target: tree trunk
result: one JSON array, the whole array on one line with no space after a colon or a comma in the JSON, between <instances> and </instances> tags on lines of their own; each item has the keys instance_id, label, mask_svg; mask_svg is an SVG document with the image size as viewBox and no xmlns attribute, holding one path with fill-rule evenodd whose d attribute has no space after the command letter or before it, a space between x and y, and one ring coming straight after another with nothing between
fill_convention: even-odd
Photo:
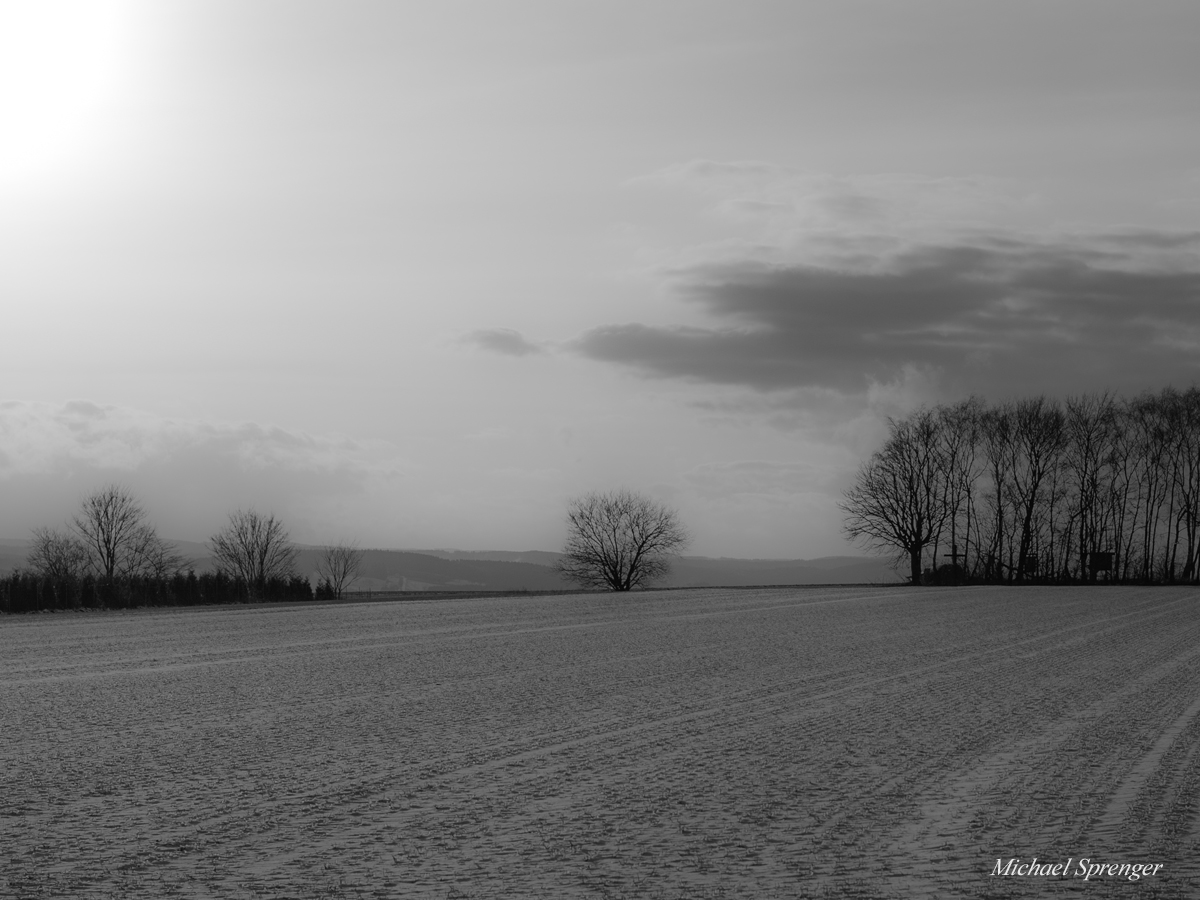
<instances>
[{"instance_id":1,"label":"tree trunk","mask_svg":"<svg viewBox=\"0 0 1200 900\"><path fill-rule=\"evenodd\" d=\"M910 562L910 576L912 585L917 586L921 584L921 551L922 549L920 545L914 545L909 548Z\"/></svg>"}]
</instances>

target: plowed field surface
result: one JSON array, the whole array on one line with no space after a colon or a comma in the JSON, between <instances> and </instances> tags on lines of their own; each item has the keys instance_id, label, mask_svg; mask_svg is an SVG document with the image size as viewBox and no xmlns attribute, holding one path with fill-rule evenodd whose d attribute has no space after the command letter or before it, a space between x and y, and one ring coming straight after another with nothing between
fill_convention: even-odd
<instances>
[{"instance_id":1,"label":"plowed field surface","mask_svg":"<svg viewBox=\"0 0 1200 900\"><path fill-rule=\"evenodd\" d=\"M1200 591L1102 588L692 590L610 595L0 617L0 896L26 898L484 898L1024 897L1046 895L1200 897ZM1152 878L1075 877L1080 857L1096 863L1163 864ZM1075 863L1069 877L991 875L998 859Z\"/></svg>"}]
</instances>

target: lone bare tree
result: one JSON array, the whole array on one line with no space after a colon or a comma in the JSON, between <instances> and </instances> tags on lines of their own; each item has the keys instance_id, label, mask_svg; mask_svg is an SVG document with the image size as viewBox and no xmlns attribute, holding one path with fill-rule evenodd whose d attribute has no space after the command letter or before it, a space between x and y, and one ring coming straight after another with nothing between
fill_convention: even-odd
<instances>
[{"instance_id":1,"label":"lone bare tree","mask_svg":"<svg viewBox=\"0 0 1200 900\"><path fill-rule=\"evenodd\" d=\"M354 543L340 544L325 547L317 563L317 572L320 579L330 587L335 600L340 600L343 592L357 577L363 561L363 551Z\"/></svg>"},{"instance_id":2,"label":"lone bare tree","mask_svg":"<svg viewBox=\"0 0 1200 900\"><path fill-rule=\"evenodd\" d=\"M144 508L124 487L113 484L85 496L80 513L72 519L72 527L86 552L88 570L103 578L171 575L183 568L185 562L172 545L161 539L147 520Z\"/></svg>"},{"instance_id":3,"label":"lone bare tree","mask_svg":"<svg viewBox=\"0 0 1200 900\"><path fill-rule=\"evenodd\" d=\"M908 419L890 422L891 433L883 448L860 468L854 484L845 493L840 506L846 516L844 529L848 536L872 546L892 551L908 562L911 584L920 585L924 550L941 531L951 511L943 481L946 476L939 448L939 419L933 411L923 409Z\"/></svg>"},{"instance_id":4,"label":"lone bare tree","mask_svg":"<svg viewBox=\"0 0 1200 900\"><path fill-rule=\"evenodd\" d=\"M625 490L609 492L593 492L571 501L568 510L568 536L558 568L564 576L586 587L605 587L614 591L627 591L643 586L667 573L671 559L687 546L690 539L675 511L642 495Z\"/></svg>"},{"instance_id":5,"label":"lone bare tree","mask_svg":"<svg viewBox=\"0 0 1200 900\"><path fill-rule=\"evenodd\" d=\"M53 579L78 578L84 575L88 567L88 548L73 534L55 529L42 527L34 529L32 533L31 548L26 558L27 564L40 576Z\"/></svg>"},{"instance_id":6,"label":"lone bare tree","mask_svg":"<svg viewBox=\"0 0 1200 900\"><path fill-rule=\"evenodd\" d=\"M288 578L294 574L297 553L282 522L272 514L264 516L252 509L247 511L238 510L230 515L228 524L208 540L219 572L245 581L252 596L259 596L269 579Z\"/></svg>"}]
</instances>

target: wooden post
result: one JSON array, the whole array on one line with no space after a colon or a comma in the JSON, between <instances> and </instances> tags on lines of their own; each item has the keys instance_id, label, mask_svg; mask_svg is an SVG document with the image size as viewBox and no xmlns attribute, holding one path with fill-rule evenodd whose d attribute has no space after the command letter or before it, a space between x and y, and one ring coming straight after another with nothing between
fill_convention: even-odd
<instances>
[{"instance_id":1,"label":"wooden post","mask_svg":"<svg viewBox=\"0 0 1200 900\"><path fill-rule=\"evenodd\" d=\"M952 569L954 584L958 585L958 559L959 557L957 545L956 543L952 543L952 550L950 554L943 554L951 559L952 563Z\"/></svg>"}]
</instances>

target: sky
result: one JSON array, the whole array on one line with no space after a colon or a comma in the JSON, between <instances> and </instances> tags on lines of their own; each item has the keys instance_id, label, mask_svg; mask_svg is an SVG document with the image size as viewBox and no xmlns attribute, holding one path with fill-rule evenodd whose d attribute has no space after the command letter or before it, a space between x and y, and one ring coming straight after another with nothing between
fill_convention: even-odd
<instances>
[{"instance_id":1,"label":"sky","mask_svg":"<svg viewBox=\"0 0 1200 900\"><path fill-rule=\"evenodd\" d=\"M236 508L276 512L297 541L400 548L559 549L570 497L627 487L674 507L693 536L691 554L799 559L858 552L843 538L837 500L896 416L937 401L1183 387L1200 381L1200 11L1196 2L882 0L878 2L439 0L428 2L176 0L0 0L0 538L64 523L90 489L117 482L137 495L163 536L205 541Z\"/></svg>"}]
</instances>

